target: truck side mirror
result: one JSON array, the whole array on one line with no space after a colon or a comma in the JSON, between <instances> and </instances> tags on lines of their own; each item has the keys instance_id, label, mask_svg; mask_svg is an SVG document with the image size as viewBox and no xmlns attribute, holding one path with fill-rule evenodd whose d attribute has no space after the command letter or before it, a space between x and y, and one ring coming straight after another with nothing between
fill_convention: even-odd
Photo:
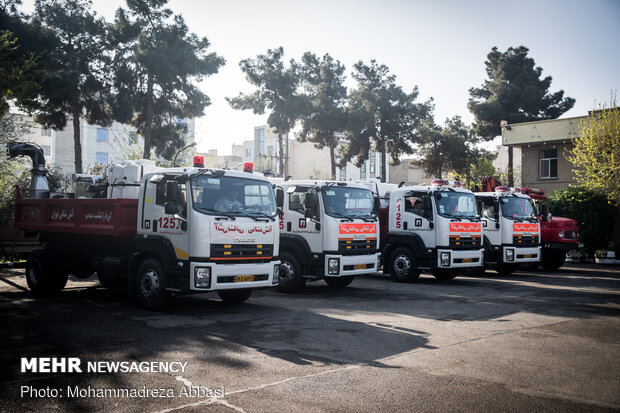
<instances>
[{"instance_id":1,"label":"truck side mirror","mask_svg":"<svg viewBox=\"0 0 620 413\"><path fill-rule=\"evenodd\" d=\"M177 202L178 192L178 183L175 181L167 181L166 184L166 195L165 197L166 201L174 202L175 203Z\"/></svg>"},{"instance_id":2,"label":"truck side mirror","mask_svg":"<svg viewBox=\"0 0 620 413\"><path fill-rule=\"evenodd\" d=\"M168 201L164 203L165 214L169 215L173 215L177 213L178 212L177 208L177 204L176 201Z\"/></svg>"},{"instance_id":3,"label":"truck side mirror","mask_svg":"<svg viewBox=\"0 0 620 413\"><path fill-rule=\"evenodd\" d=\"M315 214L314 213L313 209L309 208L306 208L304 211L304 217L307 218L313 218Z\"/></svg>"},{"instance_id":4,"label":"truck side mirror","mask_svg":"<svg viewBox=\"0 0 620 413\"><path fill-rule=\"evenodd\" d=\"M543 222L548 220L548 209L546 204L541 204L540 207L540 213L541 219Z\"/></svg>"},{"instance_id":5,"label":"truck side mirror","mask_svg":"<svg viewBox=\"0 0 620 413\"><path fill-rule=\"evenodd\" d=\"M284 200L284 192L282 188L278 187L276 189L276 206L279 208L283 208Z\"/></svg>"},{"instance_id":6,"label":"truck side mirror","mask_svg":"<svg viewBox=\"0 0 620 413\"><path fill-rule=\"evenodd\" d=\"M304 207L307 209L314 209L318 199L316 194L313 192L307 192L305 195L304 203Z\"/></svg>"},{"instance_id":7,"label":"truck side mirror","mask_svg":"<svg viewBox=\"0 0 620 413\"><path fill-rule=\"evenodd\" d=\"M374 206L374 211L372 211L376 214L374 215L378 215L379 211L381 206L379 197L378 196L374 196L373 199L374 203L373 208Z\"/></svg>"},{"instance_id":8,"label":"truck side mirror","mask_svg":"<svg viewBox=\"0 0 620 413\"><path fill-rule=\"evenodd\" d=\"M498 200L496 200L494 201L493 210L493 218L496 222L497 221L499 220L500 204Z\"/></svg>"},{"instance_id":9,"label":"truck side mirror","mask_svg":"<svg viewBox=\"0 0 620 413\"><path fill-rule=\"evenodd\" d=\"M281 218L284 214L282 207L277 207L276 214L277 212L277 216Z\"/></svg>"},{"instance_id":10,"label":"truck side mirror","mask_svg":"<svg viewBox=\"0 0 620 413\"><path fill-rule=\"evenodd\" d=\"M433 220L432 205L431 197L429 196L423 196L422 199L423 217L431 221Z\"/></svg>"}]
</instances>

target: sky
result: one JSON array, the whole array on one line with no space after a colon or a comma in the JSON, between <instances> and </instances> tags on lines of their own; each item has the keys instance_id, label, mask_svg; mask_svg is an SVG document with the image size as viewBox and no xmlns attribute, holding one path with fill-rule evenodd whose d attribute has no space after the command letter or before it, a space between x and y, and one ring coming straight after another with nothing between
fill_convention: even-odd
<instances>
[{"instance_id":1,"label":"sky","mask_svg":"<svg viewBox=\"0 0 620 413\"><path fill-rule=\"evenodd\" d=\"M253 127L266 124L267 115L255 115L250 111L233 110L224 98L254 91L239 68L239 62L282 46L287 60L300 60L304 52L309 51L321 56L327 53L347 67L348 87L355 86L350 74L357 61L368 63L372 59L387 66L396 77L396 83L409 93L417 85L420 102L433 97L435 108L435 121L441 125L448 118L459 114L467 124L475 120L467 108L470 87L480 87L486 77L484 61L493 46L501 51L522 45L529 48L529 54L543 70L543 76L553 76L550 92L564 90L565 95L576 99L575 107L561 117L582 116L600 103L609 102L611 93L620 90L620 0L497 0L491 1L463 0L170 0L168 6L176 14L181 14L191 31L211 42L209 50L225 58L227 63L218 73L203 80L199 87L212 99L203 116L196 120L196 137L199 152L216 149L220 155L231 154L231 145L253 139ZM93 0L93 9L108 20L113 20L115 9L126 4L118 0ZM31 13L34 0L24 0L22 10Z\"/></svg>"}]
</instances>

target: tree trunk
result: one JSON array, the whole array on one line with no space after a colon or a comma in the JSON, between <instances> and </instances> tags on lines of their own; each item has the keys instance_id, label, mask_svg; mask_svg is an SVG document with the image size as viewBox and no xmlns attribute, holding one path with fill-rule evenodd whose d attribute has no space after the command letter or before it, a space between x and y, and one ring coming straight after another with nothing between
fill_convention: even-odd
<instances>
[{"instance_id":1,"label":"tree trunk","mask_svg":"<svg viewBox=\"0 0 620 413\"><path fill-rule=\"evenodd\" d=\"M330 147L330 153L331 173L331 180L336 180L336 167L335 152L335 148L331 146Z\"/></svg>"},{"instance_id":2,"label":"tree trunk","mask_svg":"<svg viewBox=\"0 0 620 413\"><path fill-rule=\"evenodd\" d=\"M152 131L153 109L153 100L152 98L154 82L151 74L149 74L147 80L147 86L145 115L144 136L144 144L143 159L150 159L152 140Z\"/></svg>"},{"instance_id":3,"label":"tree trunk","mask_svg":"<svg viewBox=\"0 0 620 413\"><path fill-rule=\"evenodd\" d=\"M513 171L513 147L509 145L508 150L508 169L507 173L508 179L508 186L513 188L514 184Z\"/></svg>"},{"instance_id":4,"label":"tree trunk","mask_svg":"<svg viewBox=\"0 0 620 413\"><path fill-rule=\"evenodd\" d=\"M282 143L282 132L278 130L278 144L280 152L279 155L279 163L278 167L279 175L280 177L284 178L284 149Z\"/></svg>"},{"instance_id":5,"label":"tree trunk","mask_svg":"<svg viewBox=\"0 0 620 413\"><path fill-rule=\"evenodd\" d=\"M82 160L82 153L81 136L80 125L81 107L79 106L75 106L73 112L73 125L74 143L75 173L79 174L83 173Z\"/></svg>"}]
</instances>

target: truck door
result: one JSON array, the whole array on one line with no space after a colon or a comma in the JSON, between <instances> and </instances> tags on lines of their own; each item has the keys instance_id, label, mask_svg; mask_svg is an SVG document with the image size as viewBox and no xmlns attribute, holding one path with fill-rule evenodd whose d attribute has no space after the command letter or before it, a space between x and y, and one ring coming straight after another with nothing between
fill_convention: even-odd
<instances>
[{"instance_id":1,"label":"truck door","mask_svg":"<svg viewBox=\"0 0 620 413\"><path fill-rule=\"evenodd\" d=\"M167 184L171 178L163 175L155 175L147 184L144 203L144 212L142 226L145 233L152 236L164 237L168 239L172 245L176 258L185 260L189 258L189 235L190 227L188 224L185 231L182 228L182 221L179 217L187 220L188 197L186 191L186 183L178 183L177 206L177 215L171 215L165 214L164 205L166 200Z\"/></svg>"},{"instance_id":2,"label":"truck door","mask_svg":"<svg viewBox=\"0 0 620 413\"><path fill-rule=\"evenodd\" d=\"M290 234L300 235L306 240L310 247L312 252L320 252L323 250L320 226L320 214L318 210L316 219L305 218L304 205L305 197L308 192L315 191L314 187L308 186L302 186L298 185L289 187L285 195L285 207L287 214L285 214L285 227L283 231Z\"/></svg>"},{"instance_id":3,"label":"truck door","mask_svg":"<svg viewBox=\"0 0 620 413\"><path fill-rule=\"evenodd\" d=\"M435 247L435 234L433 221L432 204L430 197L426 192L405 192L400 200L401 209L403 218L402 221L402 230L408 233L415 233L423 240L426 247Z\"/></svg>"},{"instance_id":4,"label":"truck door","mask_svg":"<svg viewBox=\"0 0 620 413\"><path fill-rule=\"evenodd\" d=\"M481 202L482 209L481 211L484 236L494 246L501 246L501 238L500 229L498 223L500 218L495 213L494 207L496 198L494 197L480 197L478 198Z\"/></svg>"}]
</instances>

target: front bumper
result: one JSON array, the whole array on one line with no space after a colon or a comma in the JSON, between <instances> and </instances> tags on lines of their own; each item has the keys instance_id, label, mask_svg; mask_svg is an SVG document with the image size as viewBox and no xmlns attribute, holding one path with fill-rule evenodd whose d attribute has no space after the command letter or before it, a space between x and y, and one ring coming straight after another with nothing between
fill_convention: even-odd
<instances>
[{"instance_id":1,"label":"front bumper","mask_svg":"<svg viewBox=\"0 0 620 413\"><path fill-rule=\"evenodd\" d=\"M516 263L520 263L539 262L541 259L541 247L520 248L516 247L510 247L504 246L502 253L502 262L507 264ZM514 250L513 254L514 260L510 261L506 260L507 253L505 252L509 249Z\"/></svg>"},{"instance_id":2,"label":"front bumper","mask_svg":"<svg viewBox=\"0 0 620 413\"><path fill-rule=\"evenodd\" d=\"M368 274L373 273L378 271L379 260L381 254L378 252L374 254L364 255L346 255L326 254L324 258L324 277L337 277L357 275ZM330 258L339 260L338 274L329 274L329 262ZM366 268L359 268L362 266Z\"/></svg>"},{"instance_id":3,"label":"front bumper","mask_svg":"<svg viewBox=\"0 0 620 413\"><path fill-rule=\"evenodd\" d=\"M461 268L479 267L483 265L483 249L473 250L461 250L441 249L437 249L436 266L438 269ZM442 253L450 253L449 261L449 265L442 265Z\"/></svg>"},{"instance_id":4,"label":"front bumper","mask_svg":"<svg viewBox=\"0 0 620 413\"><path fill-rule=\"evenodd\" d=\"M276 285L273 284L274 268L280 265L280 261L273 261L266 263L238 264L218 264L211 262L192 262L190 266L190 290L195 291L210 291L251 288L271 287ZM196 287L194 281L195 267L206 267L210 268L211 280L210 287ZM242 276L261 276L266 278L264 280L256 281L235 282L236 277Z\"/></svg>"}]
</instances>

